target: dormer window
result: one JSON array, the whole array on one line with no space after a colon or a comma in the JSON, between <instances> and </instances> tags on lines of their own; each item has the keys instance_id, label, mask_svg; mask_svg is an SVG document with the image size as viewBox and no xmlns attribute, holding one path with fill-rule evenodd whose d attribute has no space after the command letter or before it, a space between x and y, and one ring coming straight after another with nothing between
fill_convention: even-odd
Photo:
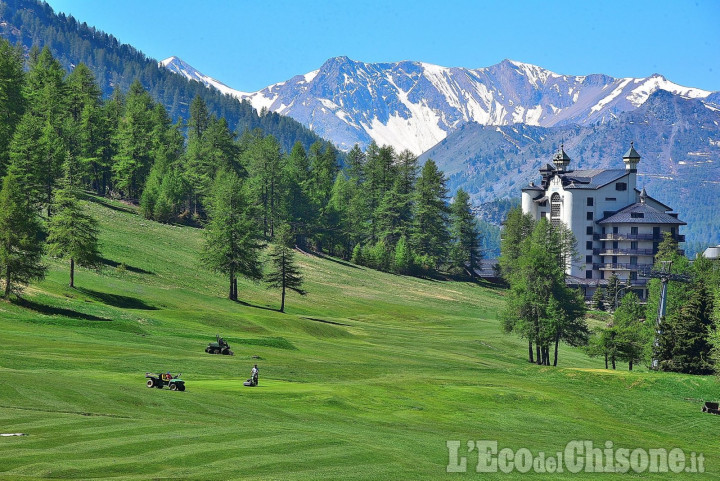
<instances>
[{"instance_id":1,"label":"dormer window","mask_svg":"<svg viewBox=\"0 0 720 481\"><path fill-rule=\"evenodd\" d=\"M644 213L640 212L631 212L631 218L638 218L636 219L644 218Z\"/></svg>"}]
</instances>

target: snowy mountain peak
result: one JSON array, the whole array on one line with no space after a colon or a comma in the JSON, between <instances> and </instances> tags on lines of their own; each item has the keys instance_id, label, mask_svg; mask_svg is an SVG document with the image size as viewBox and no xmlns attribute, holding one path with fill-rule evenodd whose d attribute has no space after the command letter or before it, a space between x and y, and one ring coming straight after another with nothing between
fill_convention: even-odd
<instances>
[{"instance_id":1,"label":"snowy mountain peak","mask_svg":"<svg viewBox=\"0 0 720 481\"><path fill-rule=\"evenodd\" d=\"M445 138L448 133L471 121L484 125L507 125L521 123L534 126L583 125L607 122L623 112L633 111L643 104L654 91L663 90L685 97L706 98L711 92L677 85L658 74L643 78L615 78L601 74L582 76L562 75L535 65L507 59L489 67L474 69L447 67L416 61L404 61L392 63L366 63L340 56L328 59L318 69L251 93L237 91L199 72L176 57L164 60L161 65L183 75L250 102L258 111L263 108L294 118L345 150L357 143L364 146L373 141L420 154Z\"/></svg>"},{"instance_id":2,"label":"snowy mountain peak","mask_svg":"<svg viewBox=\"0 0 720 481\"><path fill-rule=\"evenodd\" d=\"M225 94L229 94L240 98L245 95L249 95L247 93L238 91L229 87L223 83L202 73L178 57L172 56L158 62L158 65L165 68L190 80L194 80L210 87L215 88Z\"/></svg>"}]
</instances>

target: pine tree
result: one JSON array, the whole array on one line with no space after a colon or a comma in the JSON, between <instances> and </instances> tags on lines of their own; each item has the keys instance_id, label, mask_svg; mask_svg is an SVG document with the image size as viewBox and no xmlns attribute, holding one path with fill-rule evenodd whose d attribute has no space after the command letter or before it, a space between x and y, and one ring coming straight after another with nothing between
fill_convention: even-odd
<instances>
[{"instance_id":1,"label":"pine tree","mask_svg":"<svg viewBox=\"0 0 720 481\"><path fill-rule=\"evenodd\" d=\"M590 357L604 356L605 369L609 369L609 362L611 363L612 369L616 369L616 361L619 355L618 347L616 339L617 333L612 321L604 327L595 330L589 341L586 351Z\"/></svg>"},{"instance_id":2,"label":"pine tree","mask_svg":"<svg viewBox=\"0 0 720 481\"><path fill-rule=\"evenodd\" d=\"M139 81L134 81L126 97L124 113L115 135L117 150L112 168L115 176L115 185L129 198L139 198L143 186L152 166L152 136L153 124L152 111L154 106L151 97L144 89Z\"/></svg>"},{"instance_id":3,"label":"pine tree","mask_svg":"<svg viewBox=\"0 0 720 481\"><path fill-rule=\"evenodd\" d=\"M711 374L714 369L711 353L710 333L714 326L713 320L714 300L703 279L698 279L692 287L689 300L681 309L675 325L676 340L672 353L672 370L690 374Z\"/></svg>"},{"instance_id":4,"label":"pine tree","mask_svg":"<svg viewBox=\"0 0 720 481\"><path fill-rule=\"evenodd\" d=\"M430 259L434 269L438 269L446 258L450 236L448 230L448 217L449 211L446 201L448 192L445 178L433 160L427 159L417 183L415 202L414 223L411 243L415 252L422 256L426 256Z\"/></svg>"},{"instance_id":5,"label":"pine tree","mask_svg":"<svg viewBox=\"0 0 720 481\"><path fill-rule=\"evenodd\" d=\"M598 286L595 290L592 297L592 307L597 310L601 311L605 311L606 307L605 306L605 290Z\"/></svg>"},{"instance_id":6,"label":"pine tree","mask_svg":"<svg viewBox=\"0 0 720 481\"><path fill-rule=\"evenodd\" d=\"M566 287L564 271L561 259L563 250L560 233L545 219L541 219L535 226L530 237L521 243L519 254L512 267L512 273L509 277L510 289L507 308L501 315L503 326L506 332L514 332L527 339L529 361L549 365L550 361L550 345L555 344L555 359L553 364L557 363L558 345L561 340L571 345L584 345L587 341L588 332L584 320L584 300L581 294ZM536 351L533 356L533 343Z\"/></svg>"},{"instance_id":7,"label":"pine tree","mask_svg":"<svg viewBox=\"0 0 720 481\"><path fill-rule=\"evenodd\" d=\"M406 275L412 273L413 269L413 254L405 236L403 236L398 241L395 247L393 263L393 269L395 273Z\"/></svg>"},{"instance_id":8,"label":"pine tree","mask_svg":"<svg viewBox=\"0 0 720 481\"><path fill-rule=\"evenodd\" d=\"M525 251L525 242L529 239L535 224L530 215L523 213L519 206L509 211L503 224L503 228L501 240L501 254L499 261L502 276L508 283L519 270L518 262L521 256Z\"/></svg>"},{"instance_id":9,"label":"pine tree","mask_svg":"<svg viewBox=\"0 0 720 481\"><path fill-rule=\"evenodd\" d=\"M303 279L299 269L294 260L294 254L293 250L294 240L294 236L287 225L282 225L277 228L275 243L269 255L271 267L270 271L265 278L269 288L274 288L281 289L281 301L280 312L284 312L285 304L286 290L291 290L301 295L306 295L306 291L302 289Z\"/></svg>"},{"instance_id":10,"label":"pine tree","mask_svg":"<svg viewBox=\"0 0 720 481\"><path fill-rule=\"evenodd\" d=\"M37 167L40 177L37 182L43 185L42 202L47 206L47 215L51 216L51 206L56 182L61 176L68 149L65 141L68 136L66 131L67 105L68 99L66 86L64 80L65 73L58 61L54 59L48 47L44 47L40 52L33 50L30 55L30 68L26 78L25 89L25 96L28 100L26 114L34 117L40 129L41 135L35 148L41 164Z\"/></svg>"},{"instance_id":11,"label":"pine tree","mask_svg":"<svg viewBox=\"0 0 720 481\"><path fill-rule=\"evenodd\" d=\"M235 172L220 171L216 179L210 200L209 219L204 232L205 243L201 259L209 269L229 275L229 300L237 300L237 275L253 280L259 280L263 277L259 258L262 233L257 223L253 207L248 198L247 188Z\"/></svg>"},{"instance_id":12,"label":"pine tree","mask_svg":"<svg viewBox=\"0 0 720 481\"><path fill-rule=\"evenodd\" d=\"M45 276L46 267L41 263L43 250L41 239L42 228L35 208L29 203L20 179L15 175L11 167L9 173L4 177L0 191L0 273L4 284L3 297L8 298L11 293L20 294L23 287L33 280L40 280Z\"/></svg>"},{"instance_id":13,"label":"pine tree","mask_svg":"<svg viewBox=\"0 0 720 481\"><path fill-rule=\"evenodd\" d=\"M287 155L283 162L281 174L282 192L282 207L283 217L292 227L296 235L296 244L305 247L305 240L311 230L310 226L313 221L313 210L310 200L309 186L310 172L310 166L305 149L301 143L297 142L293 147L289 155Z\"/></svg>"},{"instance_id":14,"label":"pine tree","mask_svg":"<svg viewBox=\"0 0 720 481\"><path fill-rule=\"evenodd\" d=\"M23 186L23 193L28 204L34 207L39 207L45 198L45 191L42 171L44 155L41 140L43 134L41 120L31 113L26 113L22 118L15 131L10 146L10 165L7 170L12 170L17 179Z\"/></svg>"},{"instance_id":15,"label":"pine tree","mask_svg":"<svg viewBox=\"0 0 720 481\"><path fill-rule=\"evenodd\" d=\"M263 233L266 238L271 238L274 233L274 225L278 221L282 211L280 190L281 186L282 162L281 147L273 136L258 137L254 138L245 154L250 183L255 201L259 209L262 221Z\"/></svg>"},{"instance_id":16,"label":"pine tree","mask_svg":"<svg viewBox=\"0 0 720 481\"><path fill-rule=\"evenodd\" d=\"M13 137L16 128L19 123L25 108L25 100L23 96L23 84L24 80L23 65L23 57L21 49L11 46L7 40L0 38L0 179L5 175L9 161L9 145Z\"/></svg>"},{"instance_id":17,"label":"pine tree","mask_svg":"<svg viewBox=\"0 0 720 481\"><path fill-rule=\"evenodd\" d=\"M618 358L627 361L629 370L633 369L633 364L648 359L654 333L653 324L643 322L644 309L635 293L630 292L624 296L620 305L614 313L614 319L613 323L616 333L615 341L617 346Z\"/></svg>"},{"instance_id":18,"label":"pine tree","mask_svg":"<svg viewBox=\"0 0 720 481\"><path fill-rule=\"evenodd\" d=\"M480 236L477 225L475 216L472 211L469 194L459 188L450 207L450 217L452 242L451 255L451 260L454 267L462 271L468 272L471 279L475 279L476 268L478 267L481 256Z\"/></svg>"},{"instance_id":19,"label":"pine tree","mask_svg":"<svg viewBox=\"0 0 720 481\"><path fill-rule=\"evenodd\" d=\"M67 179L62 189L56 190L54 207L55 215L53 215L48 224L49 235L47 241L50 254L57 258L70 258L70 278L69 285L71 289L75 287L74 280L75 264L85 267L95 267L99 265L98 236L98 230L97 221L90 215L84 212L78 198L77 191Z\"/></svg>"}]
</instances>

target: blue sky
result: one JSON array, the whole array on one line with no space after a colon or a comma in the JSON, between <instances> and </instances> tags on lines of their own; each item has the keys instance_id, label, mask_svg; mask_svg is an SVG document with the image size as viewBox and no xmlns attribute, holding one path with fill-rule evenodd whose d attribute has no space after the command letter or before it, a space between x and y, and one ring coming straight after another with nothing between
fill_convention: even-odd
<instances>
[{"instance_id":1,"label":"blue sky","mask_svg":"<svg viewBox=\"0 0 720 481\"><path fill-rule=\"evenodd\" d=\"M365 62L416 60L447 66L478 68L494 64L506 58L539 65L562 74L577 75L603 73L616 77L644 77L657 72L682 85L720 91L720 1L553 1L379 1L191 0L47 0L52 7L111 34L157 60L176 55L199 70L239 90L250 91L317 69L327 58L343 55Z\"/></svg>"}]
</instances>

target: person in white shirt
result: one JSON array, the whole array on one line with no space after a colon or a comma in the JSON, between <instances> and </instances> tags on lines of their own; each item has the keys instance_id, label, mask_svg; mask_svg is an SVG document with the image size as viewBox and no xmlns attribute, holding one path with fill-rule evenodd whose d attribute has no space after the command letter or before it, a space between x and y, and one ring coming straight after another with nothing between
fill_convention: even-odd
<instances>
[{"instance_id":1,"label":"person in white shirt","mask_svg":"<svg viewBox=\"0 0 720 481\"><path fill-rule=\"evenodd\" d=\"M258 384L258 378L259 370L257 364L255 364L251 371L251 377L253 386L257 386Z\"/></svg>"}]
</instances>

